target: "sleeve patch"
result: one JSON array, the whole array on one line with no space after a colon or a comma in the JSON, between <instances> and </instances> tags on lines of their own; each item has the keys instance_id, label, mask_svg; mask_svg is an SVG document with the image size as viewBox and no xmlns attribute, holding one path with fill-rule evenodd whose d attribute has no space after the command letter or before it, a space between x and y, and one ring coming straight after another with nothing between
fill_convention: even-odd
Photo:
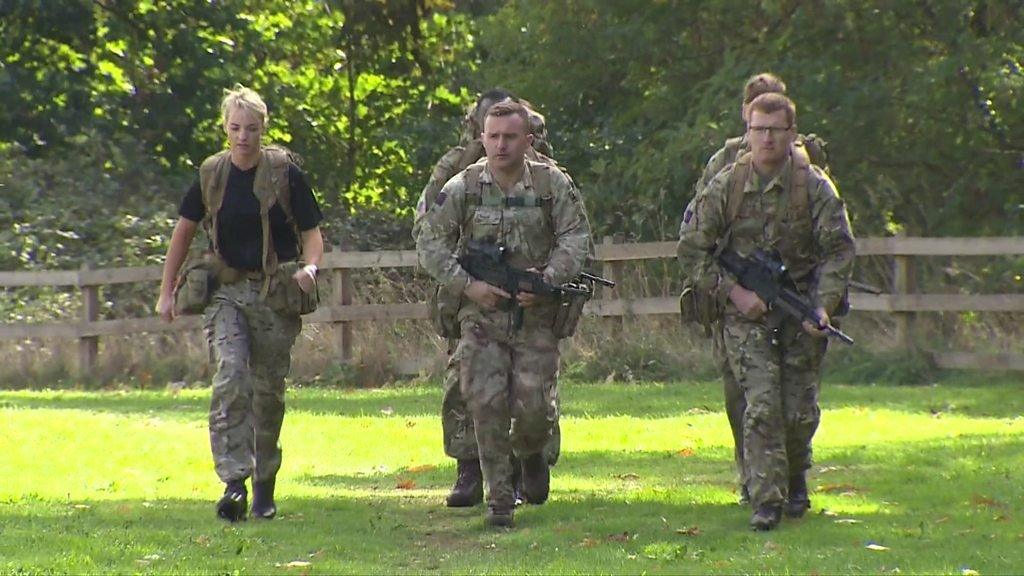
<instances>
[{"instance_id":1,"label":"sleeve patch","mask_svg":"<svg viewBox=\"0 0 1024 576\"><path fill-rule=\"evenodd\" d=\"M687 224L689 224L693 216L693 211L689 208L687 208L684 213L683 218L683 222Z\"/></svg>"},{"instance_id":2,"label":"sleeve patch","mask_svg":"<svg viewBox=\"0 0 1024 576\"><path fill-rule=\"evenodd\" d=\"M441 191L438 195L435 201L435 205L439 206L443 206L443 205L447 199L447 193L443 191Z\"/></svg>"}]
</instances>

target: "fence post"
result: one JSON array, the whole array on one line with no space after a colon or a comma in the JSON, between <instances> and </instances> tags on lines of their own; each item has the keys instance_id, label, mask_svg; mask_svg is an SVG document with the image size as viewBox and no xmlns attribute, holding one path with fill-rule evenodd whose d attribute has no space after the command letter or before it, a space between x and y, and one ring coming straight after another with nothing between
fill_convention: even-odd
<instances>
[{"instance_id":1,"label":"fence post","mask_svg":"<svg viewBox=\"0 0 1024 576\"><path fill-rule=\"evenodd\" d=\"M79 375L86 376L92 374L98 354L98 336L79 336ZM97 320L99 309L98 286L94 285L83 285L79 282L82 298L82 312L81 317L84 327ZM90 270L88 263L83 263L79 269L83 272Z\"/></svg>"},{"instance_id":2,"label":"fence post","mask_svg":"<svg viewBox=\"0 0 1024 576\"><path fill-rule=\"evenodd\" d=\"M606 273L608 278L615 283L615 287L610 289L602 287L603 297L609 299L621 299L622 297L624 288L622 284L623 276L623 261L613 261L604 264L603 273ZM613 335L618 336L623 328L625 317L621 316L614 319L613 326ZM617 243L613 236L604 236L602 242L605 245L612 245Z\"/></svg>"},{"instance_id":3,"label":"fence post","mask_svg":"<svg viewBox=\"0 0 1024 576\"><path fill-rule=\"evenodd\" d=\"M336 268L333 272L333 283L332 306L347 306L352 304L353 288L351 270L347 268ZM353 336L351 321L341 321L335 326L336 352L341 363L346 363L352 360ZM340 243L338 251L344 251L345 245Z\"/></svg>"},{"instance_id":4,"label":"fence post","mask_svg":"<svg viewBox=\"0 0 1024 576\"><path fill-rule=\"evenodd\" d=\"M908 295L916 292L916 285L914 271L914 262L909 255L895 255L893 259L893 295ZM915 313L907 311L894 311L896 337L898 345L905 351L911 351L916 349L917 343L914 337L915 331ZM901 233L896 236L901 237L905 234Z\"/></svg>"}]
</instances>

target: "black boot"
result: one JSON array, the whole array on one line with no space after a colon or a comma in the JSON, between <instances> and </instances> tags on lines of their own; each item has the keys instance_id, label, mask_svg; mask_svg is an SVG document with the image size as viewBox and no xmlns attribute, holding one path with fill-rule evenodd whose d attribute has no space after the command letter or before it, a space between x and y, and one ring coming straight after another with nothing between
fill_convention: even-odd
<instances>
[{"instance_id":1,"label":"black boot","mask_svg":"<svg viewBox=\"0 0 1024 576\"><path fill-rule=\"evenodd\" d=\"M784 508L785 515L790 518L801 518L810 507L810 503L805 473L802 472L789 477L788 499Z\"/></svg>"},{"instance_id":2,"label":"black boot","mask_svg":"<svg viewBox=\"0 0 1024 576\"><path fill-rule=\"evenodd\" d=\"M264 519L268 520L275 517L277 511L274 499L274 493L276 478L272 477L268 479L260 481L253 481L253 501L251 515L257 519Z\"/></svg>"},{"instance_id":3,"label":"black boot","mask_svg":"<svg viewBox=\"0 0 1024 576\"><path fill-rule=\"evenodd\" d=\"M522 461L523 490L526 502L533 504L543 504L548 499L550 483L550 473L547 461L543 452L539 452L526 457Z\"/></svg>"},{"instance_id":4,"label":"black boot","mask_svg":"<svg viewBox=\"0 0 1024 576\"><path fill-rule=\"evenodd\" d=\"M782 514L781 505L777 504L763 504L757 508L751 518L750 525L753 530L760 531L768 531L773 529L780 523Z\"/></svg>"},{"instance_id":5,"label":"black boot","mask_svg":"<svg viewBox=\"0 0 1024 576\"><path fill-rule=\"evenodd\" d=\"M524 503L523 478L521 464L517 457L513 456L511 460L512 464L512 474L511 483L513 488L514 506L518 507Z\"/></svg>"},{"instance_id":6,"label":"black boot","mask_svg":"<svg viewBox=\"0 0 1024 576\"><path fill-rule=\"evenodd\" d=\"M489 505L487 511L485 518L485 522L488 526L493 527L511 528L513 525L514 511L514 507L505 508L501 508Z\"/></svg>"},{"instance_id":7,"label":"black boot","mask_svg":"<svg viewBox=\"0 0 1024 576\"><path fill-rule=\"evenodd\" d=\"M447 507L471 507L481 503L483 499L483 482L479 459L459 459L458 464L458 477L446 501Z\"/></svg>"},{"instance_id":8,"label":"black boot","mask_svg":"<svg viewBox=\"0 0 1024 576\"><path fill-rule=\"evenodd\" d=\"M224 494L216 504L217 517L232 522L237 522L246 518L247 504L247 491L244 480L236 480L227 483Z\"/></svg>"}]
</instances>

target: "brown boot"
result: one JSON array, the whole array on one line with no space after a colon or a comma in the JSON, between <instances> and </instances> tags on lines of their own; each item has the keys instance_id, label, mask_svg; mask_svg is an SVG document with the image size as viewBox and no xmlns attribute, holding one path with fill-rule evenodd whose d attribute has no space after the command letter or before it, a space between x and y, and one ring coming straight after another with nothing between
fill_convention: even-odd
<instances>
[{"instance_id":1,"label":"brown boot","mask_svg":"<svg viewBox=\"0 0 1024 576\"><path fill-rule=\"evenodd\" d=\"M247 491L244 479L227 482L224 493L217 503L216 508L218 517L233 523L238 521L245 520L247 509Z\"/></svg>"},{"instance_id":2,"label":"brown boot","mask_svg":"<svg viewBox=\"0 0 1024 576\"><path fill-rule=\"evenodd\" d=\"M276 478L272 477L271 479L260 481L253 481L253 500L251 514L255 519L273 519L276 515L277 510L274 500L274 493Z\"/></svg>"},{"instance_id":3,"label":"brown boot","mask_svg":"<svg viewBox=\"0 0 1024 576\"><path fill-rule=\"evenodd\" d=\"M805 473L802 472L789 477L788 499L784 507L784 512L787 517L792 518L799 518L803 516L810 507L810 503Z\"/></svg>"},{"instance_id":4,"label":"brown boot","mask_svg":"<svg viewBox=\"0 0 1024 576\"><path fill-rule=\"evenodd\" d=\"M446 501L447 507L472 507L483 502L483 484L482 473L478 459L459 459L458 464L458 477Z\"/></svg>"},{"instance_id":5,"label":"brown boot","mask_svg":"<svg viewBox=\"0 0 1024 576\"><path fill-rule=\"evenodd\" d=\"M773 529L780 523L782 514L782 506L779 504L761 504L752 516L750 522L750 527L756 531L768 531Z\"/></svg>"},{"instance_id":6,"label":"brown boot","mask_svg":"<svg viewBox=\"0 0 1024 576\"><path fill-rule=\"evenodd\" d=\"M513 525L514 511L514 507L502 508L489 505L486 513L485 522L488 526L492 527L511 528Z\"/></svg>"},{"instance_id":7,"label":"brown boot","mask_svg":"<svg viewBox=\"0 0 1024 576\"><path fill-rule=\"evenodd\" d=\"M527 503L534 504L542 504L548 500L550 484L550 472L546 458L543 452L538 452L522 459L522 466L523 494Z\"/></svg>"}]
</instances>

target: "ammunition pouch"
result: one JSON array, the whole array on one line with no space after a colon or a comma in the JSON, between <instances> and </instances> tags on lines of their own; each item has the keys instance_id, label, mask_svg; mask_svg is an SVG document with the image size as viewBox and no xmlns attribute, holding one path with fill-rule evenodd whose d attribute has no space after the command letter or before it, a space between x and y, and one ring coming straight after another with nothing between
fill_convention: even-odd
<instances>
[{"instance_id":1,"label":"ammunition pouch","mask_svg":"<svg viewBox=\"0 0 1024 576\"><path fill-rule=\"evenodd\" d=\"M201 314L212 300L212 296L218 285L216 266L210 254L191 254L177 275L174 291L174 310L177 315L190 315Z\"/></svg>"},{"instance_id":2,"label":"ammunition pouch","mask_svg":"<svg viewBox=\"0 0 1024 576\"><path fill-rule=\"evenodd\" d=\"M561 293L557 300L558 308L555 314L552 329L555 336L560 339L573 336L580 321L583 315L583 310L586 303L590 298L590 294Z\"/></svg>"},{"instance_id":3,"label":"ammunition pouch","mask_svg":"<svg viewBox=\"0 0 1024 576\"><path fill-rule=\"evenodd\" d=\"M846 289L831 316L832 317L841 317L846 316L850 312L849 289Z\"/></svg>"},{"instance_id":4,"label":"ammunition pouch","mask_svg":"<svg viewBox=\"0 0 1024 576\"><path fill-rule=\"evenodd\" d=\"M723 318L723 307L717 296L716 290L713 282L705 281L692 282L686 281L679 299L680 313L683 324L696 324L702 328L706 336L711 337L713 325Z\"/></svg>"},{"instance_id":5,"label":"ammunition pouch","mask_svg":"<svg viewBox=\"0 0 1024 576\"><path fill-rule=\"evenodd\" d=\"M458 318L458 314L462 303L462 295L453 293L442 285L438 284L430 294L428 300L428 312L431 323L436 333L443 338L457 339L461 337L461 330Z\"/></svg>"},{"instance_id":6,"label":"ammunition pouch","mask_svg":"<svg viewBox=\"0 0 1024 576\"><path fill-rule=\"evenodd\" d=\"M277 270L271 280L270 290L267 296L267 305L279 313L289 313L303 315L314 312L318 307L320 299L318 282L314 281L314 288L309 292L304 292L292 277L302 266L299 262L292 261L279 264Z\"/></svg>"}]
</instances>

